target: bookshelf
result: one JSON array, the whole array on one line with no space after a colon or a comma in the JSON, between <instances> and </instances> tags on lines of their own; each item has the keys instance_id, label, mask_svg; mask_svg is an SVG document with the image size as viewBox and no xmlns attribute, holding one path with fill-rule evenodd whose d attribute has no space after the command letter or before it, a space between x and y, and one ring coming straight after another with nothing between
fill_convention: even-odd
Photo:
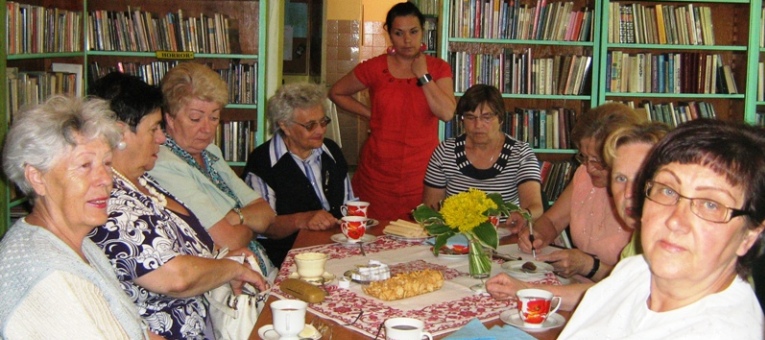
<instances>
[{"instance_id":1,"label":"bookshelf","mask_svg":"<svg viewBox=\"0 0 765 340\"><path fill-rule=\"evenodd\" d=\"M174 0L166 1L136 0L23 0L15 2L2 0L2 17L15 24L1 25L0 32L5 38L0 46L6 55L0 59L0 76L5 80L0 87L6 114L0 128L0 138L4 139L18 103L12 97L19 96L17 86L9 86L8 75L41 76L43 72L52 73L54 67L63 71L62 79L74 79L70 76L76 73L80 91L86 91L89 83L113 69L140 76L149 83L158 84L165 71L179 62L188 60L207 64L229 82L230 99L222 114L222 122L216 142L229 155L227 159L232 166L243 166L248 151L264 141L267 133L264 106L266 99L267 1L229 0ZM26 199L15 194L11 185L3 178L0 186L0 237L8 229L12 218L11 211L25 204ZM50 22L60 23L52 29L28 29L23 25L49 13ZM231 146L232 141L247 141L244 145ZM35 90L41 101L46 96L45 92ZM44 40L26 38L37 33ZM44 20L31 27L45 28ZM63 91L60 85L51 90L56 93Z\"/></svg>"}]
</instances>

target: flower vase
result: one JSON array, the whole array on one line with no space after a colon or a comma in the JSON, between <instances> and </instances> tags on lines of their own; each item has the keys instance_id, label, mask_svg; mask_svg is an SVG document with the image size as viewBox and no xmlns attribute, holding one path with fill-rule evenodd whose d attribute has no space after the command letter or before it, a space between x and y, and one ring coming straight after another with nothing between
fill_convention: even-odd
<instances>
[{"instance_id":1,"label":"flower vase","mask_svg":"<svg viewBox=\"0 0 765 340\"><path fill-rule=\"evenodd\" d=\"M481 243L473 237L468 236L469 242L469 253L468 257L469 261L469 272L471 277L478 278L487 278L491 273L491 262L489 257Z\"/></svg>"}]
</instances>

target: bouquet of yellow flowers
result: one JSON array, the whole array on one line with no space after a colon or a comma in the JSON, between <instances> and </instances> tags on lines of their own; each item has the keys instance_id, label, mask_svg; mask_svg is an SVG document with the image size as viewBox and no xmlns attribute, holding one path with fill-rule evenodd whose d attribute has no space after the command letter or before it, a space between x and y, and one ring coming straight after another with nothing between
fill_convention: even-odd
<instances>
[{"instance_id":1,"label":"bouquet of yellow flowers","mask_svg":"<svg viewBox=\"0 0 765 340\"><path fill-rule=\"evenodd\" d=\"M467 191L445 198L439 212L425 205L419 205L413 213L415 220L424 226L429 233L436 237L433 249L434 255L438 256L439 251L447 242L449 238L458 234L464 234L469 242L471 257L474 252L482 252L482 249L472 249L487 247L496 249L498 245L497 230L491 222L492 217L508 216L514 212L518 212L528 221L531 217L530 213L511 202L504 202L500 194L496 193L487 194L483 191L473 188ZM481 267L491 267L487 256L482 262L475 264Z\"/></svg>"}]
</instances>

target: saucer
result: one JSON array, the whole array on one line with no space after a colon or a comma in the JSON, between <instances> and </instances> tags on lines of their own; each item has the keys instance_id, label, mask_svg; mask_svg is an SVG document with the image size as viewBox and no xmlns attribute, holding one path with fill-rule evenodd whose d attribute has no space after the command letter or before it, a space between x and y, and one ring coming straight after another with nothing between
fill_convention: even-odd
<instances>
[{"instance_id":1,"label":"saucer","mask_svg":"<svg viewBox=\"0 0 765 340\"><path fill-rule=\"evenodd\" d=\"M527 332L540 332L563 326L566 321L564 317L556 313L549 314L547 319L543 322L541 327L529 328L531 327L525 327L517 309L511 309L505 311L500 314L500 320L510 325L521 329Z\"/></svg>"},{"instance_id":2,"label":"saucer","mask_svg":"<svg viewBox=\"0 0 765 340\"><path fill-rule=\"evenodd\" d=\"M358 242L349 242L347 237L344 234L340 233L339 234L335 234L331 236L331 240L337 243L344 245L354 245L358 243L368 243L376 241L377 237L373 235L367 234L363 235Z\"/></svg>"},{"instance_id":3,"label":"saucer","mask_svg":"<svg viewBox=\"0 0 765 340\"><path fill-rule=\"evenodd\" d=\"M378 220L369 218L367 221L367 226L365 227L369 228L377 226L379 223L379 221Z\"/></svg>"},{"instance_id":4,"label":"saucer","mask_svg":"<svg viewBox=\"0 0 765 340\"><path fill-rule=\"evenodd\" d=\"M322 280L314 280L302 279L304 280L315 285L319 285L326 284L331 282L335 279L335 275L331 273L327 272L322 273ZM301 279L300 275L296 271L289 274L288 278L299 279Z\"/></svg>"},{"instance_id":5,"label":"saucer","mask_svg":"<svg viewBox=\"0 0 765 340\"><path fill-rule=\"evenodd\" d=\"M269 324L263 326L258 329L258 334L262 340L276 340L281 339L279 335L273 328L273 324ZM304 328L298 336L302 339L309 339L316 340L321 339L321 333L313 326L307 323Z\"/></svg>"},{"instance_id":6,"label":"saucer","mask_svg":"<svg viewBox=\"0 0 765 340\"><path fill-rule=\"evenodd\" d=\"M529 281L536 281L544 279L546 277L546 273L553 272L554 269L552 265L539 261L515 260L517 261L510 261L506 262L501 265L502 269L511 276L519 280L528 282ZM522 266L527 262L532 262L537 267L536 272L530 273L523 271Z\"/></svg>"}]
</instances>

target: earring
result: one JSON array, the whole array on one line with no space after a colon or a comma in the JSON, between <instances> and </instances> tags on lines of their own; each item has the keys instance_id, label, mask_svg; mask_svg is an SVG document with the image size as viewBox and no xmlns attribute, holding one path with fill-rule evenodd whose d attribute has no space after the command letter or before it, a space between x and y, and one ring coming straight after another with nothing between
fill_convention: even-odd
<instances>
[{"instance_id":1,"label":"earring","mask_svg":"<svg viewBox=\"0 0 765 340\"><path fill-rule=\"evenodd\" d=\"M421 43L420 50L421 52L425 52L427 49L427 43L426 45L423 41L423 43Z\"/></svg>"},{"instance_id":2,"label":"earring","mask_svg":"<svg viewBox=\"0 0 765 340\"><path fill-rule=\"evenodd\" d=\"M125 141L121 141L117 144L116 148L119 150L124 150L127 146L126 142Z\"/></svg>"},{"instance_id":3,"label":"earring","mask_svg":"<svg viewBox=\"0 0 765 340\"><path fill-rule=\"evenodd\" d=\"M396 49L392 46L388 46L386 52L389 56L391 56L395 55L396 51Z\"/></svg>"}]
</instances>

